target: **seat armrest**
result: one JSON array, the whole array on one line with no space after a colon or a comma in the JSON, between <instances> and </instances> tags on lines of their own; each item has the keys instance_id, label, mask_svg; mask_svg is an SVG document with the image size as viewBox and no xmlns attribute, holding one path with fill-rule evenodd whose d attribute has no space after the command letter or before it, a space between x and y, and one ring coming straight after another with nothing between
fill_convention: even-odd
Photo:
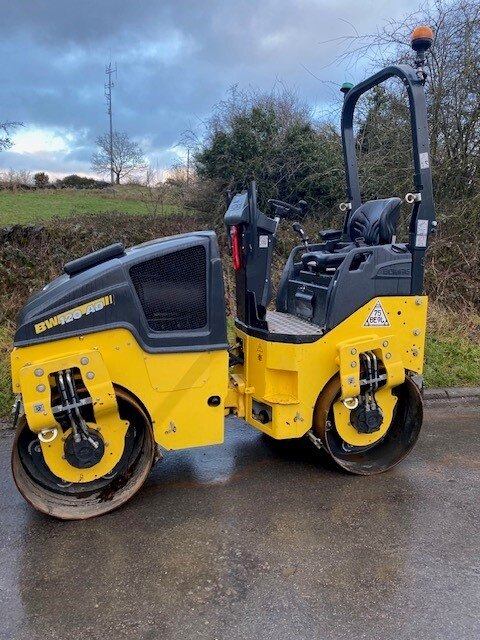
<instances>
[{"instance_id":1,"label":"seat armrest","mask_svg":"<svg viewBox=\"0 0 480 640\"><path fill-rule=\"evenodd\" d=\"M301 260L304 268L308 268L309 266L313 266L314 270L320 270L328 268L337 268L344 260L347 254L338 254L319 252L307 252L302 255Z\"/></svg>"},{"instance_id":2,"label":"seat armrest","mask_svg":"<svg viewBox=\"0 0 480 640\"><path fill-rule=\"evenodd\" d=\"M335 230L331 229L327 229L329 230L320 231L319 234L321 238L325 241L336 241L341 239L343 234L342 231Z\"/></svg>"}]
</instances>

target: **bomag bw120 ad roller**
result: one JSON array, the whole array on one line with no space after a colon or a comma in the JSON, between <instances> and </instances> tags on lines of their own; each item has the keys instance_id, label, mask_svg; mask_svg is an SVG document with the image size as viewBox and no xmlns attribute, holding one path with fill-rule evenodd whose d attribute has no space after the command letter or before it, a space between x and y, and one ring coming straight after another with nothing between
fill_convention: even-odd
<instances>
[{"instance_id":1,"label":"bomag bw120 ad roller","mask_svg":"<svg viewBox=\"0 0 480 640\"><path fill-rule=\"evenodd\" d=\"M435 226L425 95L425 54L433 40L432 30L422 26L411 35L416 67L392 64L345 92L341 124L348 194L343 231L322 231L321 242L310 244L297 220L294 227L303 237L286 262L273 311L270 273L277 229L283 220L305 215L305 205L271 200L271 216L257 208L255 184L232 198L225 216L235 273L237 310L234 345L228 346L222 267L215 233L204 231L160 239L125 250L119 243L68 263L64 274L31 297L20 314L11 360L16 406L16 433L12 456L13 475L20 492L34 508L65 520L87 518L110 511L125 502L142 486L160 449L168 451L223 442L225 416L233 414L245 419L250 425L276 439L309 438L313 446L349 473L369 475L389 470L413 448L422 424L422 375L428 299L423 295L424 258L430 234ZM394 76L400 79L407 92L411 117L414 187L405 199L411 206L408 244L395 241L401 201L398 197L361 202L352 116L360 96Z\"/></svg>"}]
</instances>

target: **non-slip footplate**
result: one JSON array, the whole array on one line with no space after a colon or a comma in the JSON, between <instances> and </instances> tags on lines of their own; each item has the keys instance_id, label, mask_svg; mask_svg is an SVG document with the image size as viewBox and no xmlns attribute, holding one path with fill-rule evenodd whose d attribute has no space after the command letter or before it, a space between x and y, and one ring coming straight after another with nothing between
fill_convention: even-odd
<instances>
[{"instance_id":1,"label":"non-slip footplate","mask_svg":"<svg viewBox=\"0 0 480 640\"><path fill-rule=\"evenodd\" d=\"M266 314L266 320L268 323L268 331L273 334L310 336L315 335L319 336L323 333L321 328L315 325L309 323L297 317L290 314L273 311L268 311Z\"/></svg>"}]
</instances>

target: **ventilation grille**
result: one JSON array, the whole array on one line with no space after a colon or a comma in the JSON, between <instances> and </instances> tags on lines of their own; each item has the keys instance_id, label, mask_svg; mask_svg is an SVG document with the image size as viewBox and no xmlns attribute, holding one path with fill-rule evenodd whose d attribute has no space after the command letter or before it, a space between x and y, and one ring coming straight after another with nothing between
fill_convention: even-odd
<instances>
[{"instance_id":1,"label":"ventilation grille","mask_svg":"<svg viewBox=\"0 0 480 640\"><path fill-rule=\"evenodd\" d=\"M196 246L160 256L133 266L130 270L130 275L150 328L156 331L181 331L198 329L204 327L207 323L206 251L204 246Z\"/></svg>"}]
</instances>

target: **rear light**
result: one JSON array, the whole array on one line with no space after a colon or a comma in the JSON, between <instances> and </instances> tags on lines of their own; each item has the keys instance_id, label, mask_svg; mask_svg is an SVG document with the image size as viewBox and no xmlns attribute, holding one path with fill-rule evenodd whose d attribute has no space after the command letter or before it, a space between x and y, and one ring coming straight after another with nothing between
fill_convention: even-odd
<instances>
[{"instance_id":1,"label":"rear light","mask_svg":"<svg viewBox=\"0 0 480 640\"><path fill-rule=\"evenodd\" d=\"M232 226L231 231L232 252L233 266L235 271L238 271L242 266L241 238L241 232L239 226Z\"/></svg>"}]
</instances>

